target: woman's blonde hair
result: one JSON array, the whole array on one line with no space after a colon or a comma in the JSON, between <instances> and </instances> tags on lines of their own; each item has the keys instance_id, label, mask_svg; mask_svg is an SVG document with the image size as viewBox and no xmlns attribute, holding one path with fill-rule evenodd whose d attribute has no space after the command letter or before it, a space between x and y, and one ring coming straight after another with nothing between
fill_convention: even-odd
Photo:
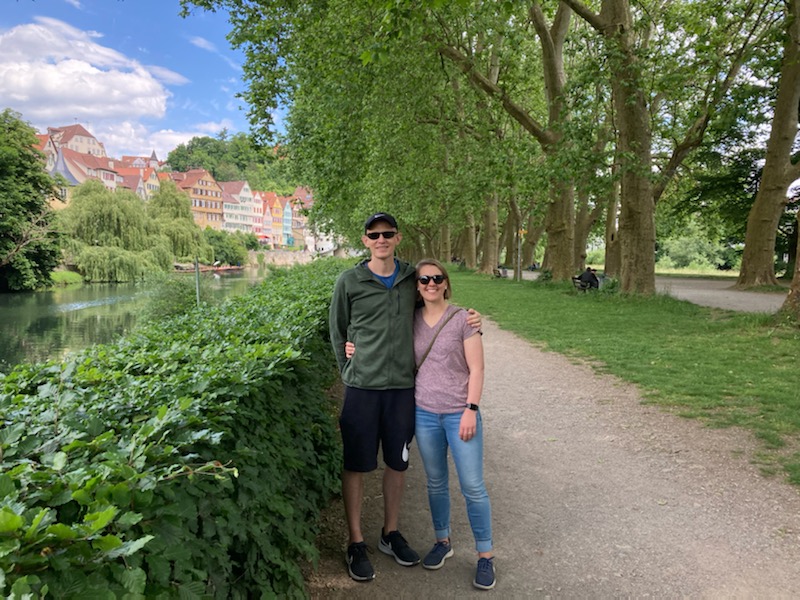
<instances>
[{"instance_id":1,"label":"woman's blonde hair","mask_svg":"<svg viewBox=\"0 0 800 600\"><path fill-rule=\"evenodd\" d=\"M441 271L447 283L447 287L444 293L444 298L449 299L452 295L452 288L446 268L438 260L431 258L427 258L420 260L415 267L418 277L420 269L424 266L433 266Z\"/></svg>"}]
</instances>

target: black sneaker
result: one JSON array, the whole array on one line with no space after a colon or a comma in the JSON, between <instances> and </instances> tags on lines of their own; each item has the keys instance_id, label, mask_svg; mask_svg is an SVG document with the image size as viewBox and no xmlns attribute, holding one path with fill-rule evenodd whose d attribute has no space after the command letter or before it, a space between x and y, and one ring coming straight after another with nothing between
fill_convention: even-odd
<instances>
[{"instance_id":1,"label":"black sneaker","mask_svg":"<svg viewBox=\"0 0 800 600\"><path fill-rule=\"evenodd\" d=\"M441 568L444 564L446 559L452 557L454 554L454 550L449 542L445 542L437 541L430 552L427 554L422 563L424 568L434 570Z\"/></svg>"},{"instance_id":2,"label":"black sneaker","mask_svg":"<svg viewBox=\"0 0 800 600\"><path fill-rule=\"evenodd\" d=\"M414 566L420 562L420 557L408 544L399 531L393 531L384 535L383 529L378 547L383 552L394 557L396 562L403 566Z\"/></svg>"},{"instance_id":3,"label":"black sneaker","mask_svg":"<svg viewBox=\"0 0 800 600\"><path fill-rule=\"evenodd\" d=\"M346 558L349 574L351 578L357 581L371 581L375 576L373 568L367 556L368 548L364 542L360 542L350 544L347 550Z\"/></svg>"},{"instance_id":4,"label":"black sneaker","mask_svg":"<svg viewBox=\"0 0 800 600\"><path fill-rule=\"evenodd\" d=\"M495 577L495 568L493 562L493 558L480 558L477 565L476 574L473 583L474 587L479 589L488 590L494 588L496 580Z\"/></svg>"}]
</instances>

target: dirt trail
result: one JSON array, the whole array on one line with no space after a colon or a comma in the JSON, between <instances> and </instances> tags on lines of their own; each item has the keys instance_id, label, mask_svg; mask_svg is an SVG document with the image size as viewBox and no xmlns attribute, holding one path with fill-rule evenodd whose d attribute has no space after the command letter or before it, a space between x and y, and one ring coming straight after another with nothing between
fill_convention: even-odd
<instances>
[{"instance_id":1,"label":"dirt trail","mask_svg":"<svg viewBox=\"0 0 800 600\"><path fill-rule=\"evenodd\" d=\"M383 514L379 471L369 478L364 507L364 528L377 576L371 583L356 583L348 579L342 557L347 535L337 506L330 513L319 572L312 580L311 591L314 598L450 598L491 593L503 598L800 598L800 492L777 478L765 479L749 461L758 446L748 433L738 430L712 430L643 404L637 388L538 348L488 322L484 325L487 372L482 408L486 434L486 479L492 501L498 584L493 592L481 592L471 587L475 557L464 507L452 468L453 540L456 554L440 571L401 567L375 548ZM421 462L413 449L400 528L414 548L424 555L433 541Z\"/></svg>"}]
</instances>

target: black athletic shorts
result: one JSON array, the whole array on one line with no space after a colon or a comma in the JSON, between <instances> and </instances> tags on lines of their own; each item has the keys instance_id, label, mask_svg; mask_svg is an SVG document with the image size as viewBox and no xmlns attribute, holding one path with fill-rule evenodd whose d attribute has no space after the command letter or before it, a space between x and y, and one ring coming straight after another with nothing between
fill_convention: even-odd
<instances>
[{"instance_id":1,"label":"black athletic shorts","mask_svg":"<svg viewBox=\"0 0 800 600\"><path fill-rule=\"evenodd\" d=\"M373 390L345 387L344 404L339 420L344 452L344 470L356 472L370 472L377 468L378 445L382 447L384 464L397 471L404 471L408 468L409 446L414 435L415 417L415 406L414 389Z\"/></svg>"}]
</instances>

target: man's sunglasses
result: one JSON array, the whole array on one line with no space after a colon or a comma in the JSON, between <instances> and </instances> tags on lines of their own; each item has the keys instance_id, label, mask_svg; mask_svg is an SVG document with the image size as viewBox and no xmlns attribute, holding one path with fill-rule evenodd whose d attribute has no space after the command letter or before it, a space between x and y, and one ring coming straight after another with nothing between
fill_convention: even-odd
<instances>
[{"instance_id":1,"label":"man's sunglasses","mask_svg":"<svg viewBox=\"0 0 800 600\"><path fill-rule=\"evenodd\" d=\"M398 232L394 231L385 231L381 232L372 232L366 233L367 237L372 240L377 240L382 235L386 239L390 239L394 237Z\"/></svg>"},{"instance_id":2,"label":"man's sunglasses","mask_svg":"<svg viewBox=\"0 0 800 600\"><path fill-rule=\"evenodd\" d=\"M445 276L440 274L441 275L426 276L428 275L420 276L417 278L420 283L424 285L428 285L432 281L438 285L442 284L445 280Z\"/></svg>"}]
</instances>

